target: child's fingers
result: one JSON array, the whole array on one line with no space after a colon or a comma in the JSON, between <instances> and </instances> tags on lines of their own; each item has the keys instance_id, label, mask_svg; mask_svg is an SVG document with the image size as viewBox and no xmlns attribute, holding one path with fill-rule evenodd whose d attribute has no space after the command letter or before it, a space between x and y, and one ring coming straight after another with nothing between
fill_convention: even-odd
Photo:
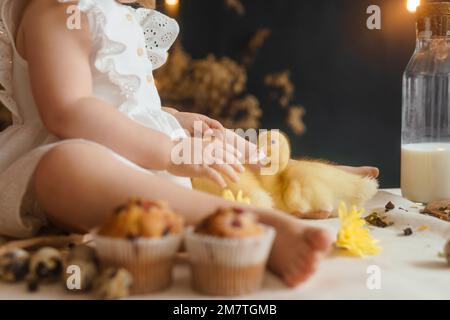
<instances>
[{"instance_id":1,"label":"child's fingers","mask_svg":"<svg viewBox=\"0 0 450 320\"><path fill-rule=\"evenodd\" d=\"M240 174L245 172L246 169L245 168L242 164L237 162L234 162L229 164L236 172Z\"/></svg>"},{"instance_id":2,"label":"child's fingers","mask_svg":"<svg viewBox=\"0 0 450 320\"><path fill-rule=\"evenodd\" d=\"M245 170L245 169L241 162L236 156L231 153L227 152L226 154L224 163L230 165L235 171L239 173L243 173Z\"/></svg>"},{"instance_id":3,"label":"child's fingers","mask_svg":"<svg viewBox=\"0 0 450 320\"><path fill-rule=\"evenodd\" d=\"M248 164L252 165L253 167L260 168L266 165L269 159L267 159L267 156L263 150L260 150L252 154L248 157Z\"/></svg>"},{"instance_id":4,"label":"child's fingers","mask_svg":"<svg viewBox=\"0 0 450 320\"><path fill-rule=\"evenodd\" d=\"M222 188L226 188L227 186L227 184L225 180L219 172L210 167L205 167L203 172L205 176L217 184Z\"/></svg>"},{"instance_id":5,"label":"child's fingers","mask_svg":"<svg viewBox=\"0 0 450 320\"><path fill-rule=\"evenodd\" d=\"M231 133L233 134L228 135L228 140L227 138L228 143L231 143L235 145L241 153L242 155L244 152L245 158L241 156L246 163L255 164L257 164L259 160L259 153L258 146L250 141L247 140L239 135L235 133Z\"/></svg>"},{"instance_id":6,"label":"child's fingers","mask_svg":"<svg viewBox=\"0 0 450 320\"><path fill-rule=\"evenodd\" d=\"M227 153L232 153L235 157L239 158L242 158L243 156L243 154L234 146L228 143L225 143L225 149Z\"/></svg>"},{"instance_id":7,"label":"child's fingers","mask_svg":"<svg viewBox=\"0 0 450 320\"><path fill-rule=\"evenodd\" d=\"M213 137L221 142L223 142L225 141L224 134L224 130L222 130L214 128L209 127L206 123L203 123L207 126L207 130L206 128L205 131L204 137L207 138Z\"/></svg>"},{"instance_id":8,"label":"child's fingers","mask_svg":"<svg viewBox=\"0 0 450 320\"><path fill-rule=\"evenodd\" d=\"M211 167L215 170L223 175L223 176L227 176L232 182L237 183L238 183L240 179L238 174L230 165L226 164L213 164Z\"/></svg>"},{"instance_id":9,"label":"child's fingers","mask_svg":"<svg viewBox=\"0 0 450 320\"><path fill-rule=\"evenodd\" d=\"M224 156L225 154L229 153L233 155L234 157L238 158L242 158L242 153L236 148L232 145L223 141L225 140L214 140L214 145L213 147L215 156L219 158Z\"/></svg>"},{"instance_id":10,"label":"child's fingers","mask_svg":"<svg viewBox=\"0 0 450 320\"><path fill-rule=\"evenodd\" d=\"M212 128L204 121L202 121L202 129L205 137L215 136L214 135L214 130L212 130Z\"/></svg>"},{"instance_id":11,"label":"child's fingers","mask_svg":"<svg viewBox=\"0 0 450 320\"><path fill-rule=\"evenodd\" d=\"M206 146L203 152L204 157L214 160L218 163L236 164L241 164L241 161L239 159L239 151L235 149L230 145L226 144L222 141L214 141L213 143Z\"/></svg>"},{"instance_id":12,"label":"child's fingers","mask_svg":"<svg viewBox=\"0 0 450 320\"><path fill-rule=\"evenodd\" d=\"M218 121L205 116L204 122L212 129L216 129L222 131L225 129L222 124Z\"/></svg>"}]
</instances>

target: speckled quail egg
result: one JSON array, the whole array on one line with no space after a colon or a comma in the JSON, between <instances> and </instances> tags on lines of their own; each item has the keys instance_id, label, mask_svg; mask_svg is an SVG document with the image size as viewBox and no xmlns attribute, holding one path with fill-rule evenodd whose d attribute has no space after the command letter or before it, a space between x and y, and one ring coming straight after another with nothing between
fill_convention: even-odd
<instances>
[{"instance_id":1,"label":"speckled quail egg","mask_svg":"<svg viewBox=\"0 0 450 320\"><path fill-rule=\"evenodd\" d=\"M130 291L132 284L132 276L126 269L109 268L104 270L101 274L96 280L94 286L94 291L95 295L98 299L109 300L119 299L128 297L130 295Z\"/></svg>"},{"instance_id":2,"label":"speckled quail egg","mask_svg":"<svg viewBox=\"0 0 450 320\"><path fill-rule=\"evenodd\" d=\"M63 269L63 264L61 254L58 250L50 247L46 247L39 250L33 254L30 260L30 279L31 279L40 283L46 283L55 282L59 280L61 276Z\"/></svg>"},{"instance_id":3,"label":"speckled quail egg","mask_svg":"<svg viewBox=\"0 0 450 320\"><path fill-rule=\"evenodd\" d=\"M17 249L6 253L0 256L0 280L7 282L17 282L23 280L27 276L29 269L30 256L28 252L21 249Z\"/></svg>"},{"instance_id":4,"label":"speckled quail egg","mask_svg":"<svg viewBox=\"0 0 450 320\"><path fill-rule=\"evenodd\" d=\"M64 272L66 281L67 288L71 291L77 292L82 292L90 290L92 288L94 280L96 279L99 273L99 264L95 250L91 247L85 245L81 245L75 247L71 249L67 257L65 265L66 272ZM72 278L72 274L73 273L69 272L72 266L78 267L80 274L79 285L73 286L69 286L69 282Z\"/></svg>"}]
</instances>

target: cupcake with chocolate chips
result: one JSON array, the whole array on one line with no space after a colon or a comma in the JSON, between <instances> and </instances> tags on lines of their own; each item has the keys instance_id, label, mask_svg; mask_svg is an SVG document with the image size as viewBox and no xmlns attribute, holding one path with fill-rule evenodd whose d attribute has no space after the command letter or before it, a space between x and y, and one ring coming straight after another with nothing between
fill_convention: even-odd
<instances>
[{"instance_id":1,"label":"cupcake with chocolate chips","mask_svg":"<svg viewBox=\"0 0 450 320\"><path fill-rule=\"evenodd\" d=\"M125 268L133 275L133 293L138 294L150 293L162 290L170 286L172 281L172 274L175 257L181 243L184 225L182 217L172 211L168 205L163 202L135 199L116 209L114 213L95 234L95 241L99 257L103 265L108 267Z\"/></svg>"},{"instance_id":2,"label":"cupcake with chocolate chips","mask_svg":"<svg viewBox=\"0 0 450 320\"><path fill-rule=\"evenodd\" d=\"M191 265L193 287L198 291L205 294L217 296L238 296L253 293L261 287L269 255L275 235L274 229L259 223L254 213L237 208L228 209L221 209L203 221L195 229L187 231L186 245Z\"/></svg>"}]
</instances>

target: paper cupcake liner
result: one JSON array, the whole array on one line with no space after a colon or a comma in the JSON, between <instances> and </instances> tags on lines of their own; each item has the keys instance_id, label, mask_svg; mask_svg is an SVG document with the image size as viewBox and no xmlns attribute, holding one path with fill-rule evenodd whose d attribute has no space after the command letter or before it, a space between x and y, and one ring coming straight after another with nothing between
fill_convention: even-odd
<instances>
[{"instance_id":1,"label":"paper cupcake liner","mask_svg":"<svg viewBox=\"0 0 450 320\"><path fill-rule=\"evenodd\" d=\"M142 239L133 240L109 238L97 235L94 235L98 256L103 265L113 267L126 268L133 276L133 283L132 292L135 294L143 294L155 292L163 290L169 287L172 282L172 275L175 258L182 241L182 235L172 235L159 239Z\"/></svg>"},{"instance_id":2,"label":"paper cupcake liner","mask_svg":"<svg viewBox=\"0 0 450 320\"><path fill-rule=\"evenodd\" d=\"M192 275L192 282L194 289L205 294L219 296L236 296L249 294L257 290L261 287L263 281L266 265L275 236L275 230L270 227L265 227L265 232L262 236L240 239L226 239L210 236L196 234L191 230L188 231L186 237L186 245L191 265Z\"/></svg>"}]
</instances>

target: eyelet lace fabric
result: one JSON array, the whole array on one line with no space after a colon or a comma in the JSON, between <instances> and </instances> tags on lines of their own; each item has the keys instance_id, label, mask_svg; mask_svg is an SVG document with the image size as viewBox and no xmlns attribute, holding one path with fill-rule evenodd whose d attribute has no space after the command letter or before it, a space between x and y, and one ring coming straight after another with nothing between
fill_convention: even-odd
<instances>
[{"instance_id":1,"label":"eyelet lace fabric","mask_svg":"<svg viewBox=\"0 0 450 320\"><path fill-rule=\"evenodd\" d=\"M143 29L146 43L147 54L153 66L153 69L157 69L166 63L168 56L167 52L176 40L179 33L179 27L176 21L154 10L146 9L137 9L136 14L137 18Z\"/></svg>"}]
</instances>

